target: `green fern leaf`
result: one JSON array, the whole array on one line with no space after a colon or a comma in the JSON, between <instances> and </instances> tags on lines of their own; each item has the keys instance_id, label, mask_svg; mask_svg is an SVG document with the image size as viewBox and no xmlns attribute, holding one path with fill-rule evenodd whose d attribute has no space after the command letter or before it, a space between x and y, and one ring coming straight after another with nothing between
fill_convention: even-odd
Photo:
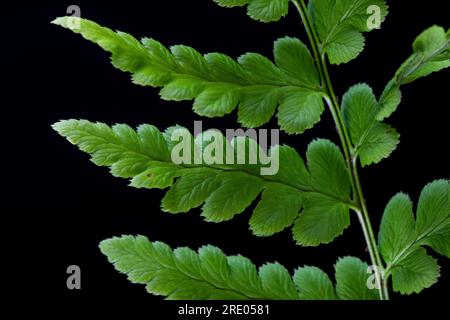
<instances>
[{"instance_id":1,"label":"green fern leaf","mask_svg":"<svg viewBox=\"0 0 450 320\"><path fill-rule=\"evenodd\" d=\"M380 23L383 22L387 14L387 6L384 0L309 0L308 9L320 39L324 51L327 55L331 64L339 64L346 63L356 58L364 50L364 38L362 33L370 31L368 24L370 16L367 9L371 6L377 6L380 10Z\"/></svg>"},{"instance_id":2,"label":"green fern leaf","mask_svg":"<svg viewBox=\"0 0 450 320\"><path fill-rule=\"evenodd\" d=\"M401 93L400 88L404 85L431 74L450 67L450 35L446 32L444 28L437 26L432 26L419 35L414 42L413 47L413 54L404 62L396 73L395 77L388 83L383 92L380 100L381 108L376 118L380 121L391 116L397 109L401 101Z\"/></svg>"},{"instance_id":3,"label":"green fern leaf","mask_svg":"<svg viewBox=\"0 0 450 320\"><path fill-rule=\"evenodd\" d=\"M223 157L219 162L203 159L199 162L195 162L197 156L202 154L212 144L206 139L199 142L200 134L195 140L186 128L178 127L171 127L163 134L153 126L145 125L140 126L137 132L125 125L116 125L111 128L101 123L93 123L83 120L70 120L57 123L53 126L56 131L85 152L89 153L95 165L110 167L112 175L130 180L133 187L142 188L170 188L162 201L162 210L173 213L182 213L202 205L202 215L207 221L218 222L230 220L237 214L241 213L262 193L261 198L250 220L250 228L255 235L266 236L279 232L295 223L294 230L294 238L301 245L317 245L330 242L334 238L342 233L349 223L349 209L352 205L350 198L350 184L344 160L337 146L327 140L316 140L309 146L307 154L309 170L295 150L286 146L275 146L269 152L279 157L279 170L273 175L261 175L262 163L250 164L236 164L237 159L228 164L225 151ZM178 153L178 146L170 139L173 133L183 137L183 141L191 141L193 145L179 152L189 159L188 163L174 163L170 156ZM237 156L240 146L254 140L239 137L230 142L231 154ZM247 161L251 155L250 151L246 151Z\"/></svg>"},{"instance_id":4,"label":"green fern leaf","mask_svg":"<svg viewBox=\"0 0 450 320\"><path fill-rule=\"evenodd\" d=\"M240 255L226 256L219 248L209 245L203 246L196 252L186 247L181 247L173 250L166 243L149 241L145 236L122 236L105 240L100 243L101 251L119 272L127 275L129 280L133 283L145 285L148 292L172 300L245 300L251 299L278 300L321 300L376 299L376 293L372 290L367 289L366 283L369 276L367 272L367 265L357 258L347 257L340 259L335 266L336 274L336 290L327 274L318 268L305 266L297 269L293 277L285 267L278 263L266 263L258 269L249 259Z\"/></svg>"},{"instance_id":5,"label":"green fern leaf","mask_svg":"<svg viewBox=\"0 0 450 320\"><path fill-rule=\"evenodd\" d=\"M426 250L421 246L426 245L445 256L450 257L450 215L449 180L437 180L427 185L422 191L418 205L416 219L414 219L413 206L409 197L401 193L392 198L385 209L379 233L379 245L380 251L387 265L387 276L392 275L393 287L395 291L405 294L418 293L436 282L439 276L439 267L435 259L426 254Z\"/></svg>"},{"instance_id":6,"label":"green fern leaf","mask_svg":"<svg viewBox=\"0 0 450 320\"><path fill-rule=\"evenodd\" d=\"M373 163L377 163L386 158L394 151L398 144L400 136L395 129L388 125L380 122L376 120L376 116L381 109L372 90L367 84L359 84L350 88L344 96L342 106L342 111L346 125L350 133L350 136L355 149L355 154L359 156L362 166L366 166Z\"/></svg>"},{"instance_id":7,"label":"green fern leaf","mask_svg":"<svg viewBox=\"0 0 450 320\"><path fill-rule=\"evenodd\" d=\"M116 32L85 19L70 17L60 17L52 23L68 28L95 43L112 54L111 60L115 67L125 72L131 73L133 82L138 85L161 87L160 95L162 99L175 101L194 100L193 109L199 115L209 117L221 117L238 109L238 120L244 127L257 127L267 123L276 112L276 108L280 106L277 116L281 129L291 134L302 133L316 124L324 110L320 80L314 61L307 47L298 39L286 37L276 41L274 47L275 64L264 56L254 53L244 54L236 61L225 55L216 53L202 55L193 48L182 45L172 46L170 50L154 39L143 38L141 42L124 32ZM73 28L72 19L77 19L80 28ZM227 1L222 5L235 5L241 2ZM250 4L249 8L261 2L255 0Z\"/></svg>"}]
</instances>

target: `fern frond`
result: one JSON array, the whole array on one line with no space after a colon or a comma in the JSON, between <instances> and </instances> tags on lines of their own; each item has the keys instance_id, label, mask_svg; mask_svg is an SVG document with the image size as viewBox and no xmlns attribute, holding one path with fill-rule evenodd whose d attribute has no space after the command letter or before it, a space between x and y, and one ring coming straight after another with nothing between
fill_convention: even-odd
<instances>
[{"instance_id":1,"label":"fern frond","mask_svg":"<svg viewBox=\"0 0 450 320\"><path fill-rule=\"evenodd\" d=\"M359 84L350 88L344 96L342 104L342 113L354 147L354 152L355 156L359 156L362 166L366 166L373 163L377 163L386 158L393 152L399 143L400 136L396 130L389 125L375 119L381 107L372 90L367 84Z\"/></svg>"},{"instance_id":2,"label":"fern frond","mask_svg":"<svg viewBox=\"0 0 450 320\"><path fill-rule=\"evenodd\" d=\"M219 248L209 245L201 247L197 252L185 247L181 247L174 250L164 243L160 242L152 242L142 236L123 236L105 240L100 243L100 249L119 272L126 274L132 283L145 284L148 292L156 295L160 295L172 300L184 300L188 299L197 300L245 300L249 299L282 300L317 299L321 300L376 299L376 293L366 287L367 277L367 265L357 258L349 257L341 258L336 265L336 290L326 274L318 268L312 267L306 267L298 268L292 277L287 269L277 262L264 264L259 269L247 258L240 255L226 256Z\"/></svg>"},{"instance_id":3,"label":"fern frond","mask_svg":"<svg viewBox=\"0 0 450 320\"><path fill-rule=\"evenodd\" d=\"M380 98L381 108L376 118L380 121L391 116L396 110L400 104L402 96L401 87L416 80L442 70L446 69L450 67L450 35L443 27L437 26L432 26L420 34L413 43L413 53L401 66L396 73L393 79L386 86Z\"/></svg>"},{"instance_id":4,"label":"fern frond","mask_svg":"<svg viewBox=\"0 0 450 320\"><path fill-rule=\"evenodd\" d=\"M387 265L386 277L392 276L393 290L405 294L418 293L436 282L440 274L440 268L435 259L428 255L423 246L428 246L443 255L450 258L450 184L448 180L438 180L426 185L420 196L416 217L414 218L412 201L406 194L400 193L393 197L386 207L379 232L379 245L380 251Z\"/></svg>"},{"instance_id":5,"label":"fern frond","mask_svg":"<svg viewBox=\"0 0 450 320\"><path fill-rule=\"evenodd\" d=\"M212 141L200 141L201 136L194 139L187 129L180 127L170 127L164 135L154 126L142 125L136 131L125 125L116 125L111 128L101 123L93 123L83 120L69 120L56 123L53 127L56 131L85 152L89 153L93 162L97 165L110 167L113 176L130 179L132 187L143 188L170 188L162 201L162 209L167 212L176 213L186 212L203 204L202 215L207 221L218 222L229 220L246 209L262 191L261 199L250 220L250 227L254 234L261 236L272 235L294 224L294 239L301 245L317 245L330 242L349 225L349 208L353 206L350 197L350 182L343 157L337 146L327 140L316 140L309 145L307 153L308 170L303 160L294 149L287 146L276 146L271 148L269 154L276 156L273 161L278 161L279 170L273 175L261 175L262 162L238 164L237 156L241 147L256 142L242 137L235 138L228 147L236 157L230 164L224 156L223 161L196 161L196 155L204 153ZM178 154L178 147L171 138L175 129L183 141L192 141L192 151L188 156L190 161L177 164L171 160L171 155ZM255 149L250 148L244 154L248 160Z\"/></svg>"},{"instance_id":6,"label":"fern frond","mask_svg":"<svg viewBox=\"0 0 450 320\"><path fill-rule=\"evenodd\" d=\"M275 64L262 55L254 53L243 54L237 61L223 54L213 53L202 55L191 47L180 45L172 46L170 50L154 39L145 38L139 41L130 35L122 32L115 32L88 20L74 17L60 17L52 23L68 28L95 43L112 54L111 59L113 65L122 71L131 73L133 82L140 85L156 87L162 87L160 93L161 99L178 101L195 99L192 109L199 115L209 117L219 117L232 112L237 106L239 123L246 127L258 127L268 122L275 113L279 105L277 116L280 128L290 134L302 133L316 124L324 110L321 85L314 61L307 47L298 39L287 37L277 40L274 45ZM73 28L73 19L77 19L77 28Z\"/></svg>"},{"instance_id":7,"label":"fern frond","mask_svg":"<svg viewBox=\"0 0 450 320\"><path fill-rule=\"evenodd\" d=\"M316 29L324 51L327 55L331 64L339 64L346 63L354 59L363 51L365 44L363 33L371 31L368 24L370 13L368 13L368 8L375 5L379 10L380 25L385 19L388 12L388 8L385 0L309 0L308 9Z\"/></svg>"}]
</instances>

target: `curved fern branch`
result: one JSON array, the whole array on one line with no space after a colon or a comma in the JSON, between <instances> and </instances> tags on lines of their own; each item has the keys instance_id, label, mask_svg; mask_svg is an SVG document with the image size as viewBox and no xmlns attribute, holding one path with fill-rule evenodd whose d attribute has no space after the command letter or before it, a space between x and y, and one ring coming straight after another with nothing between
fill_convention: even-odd
<instances>
[{"instance_id":1,"label":"curved fern branch","mask_svg":"<svg viewBox=\"0 0 450 320\"><path fill-rule=\"evenodd\" d=\"M85 152L89 153L93 162L97 165L110 167L112 175L131 180L131 186L139 188L170 188L162 202L162 209L167 212L176 213L186 212L203 204L202 214L207 221L218 222L229 220L249 206L262 191L261 200L255 209L250 221L250 227L255 235L266 236L279 232L293 224L293 237L299 244L313 246L329 242L342 233L349 224L349 209L355 207L350 198L350 183L345 167L345 162L337 146L327 140L315 140L309 145L307 153L308 169L303 160L294 149L287 146L274 146L269 153L279 156L279 171L274 175L261 176L260 171L263 165L261 161L255 164L238 164L237 156L231 159L208 160L206 150L213 142L199 136L195 140L187 129L180 127L171 127L163 134L155 126L141 125L136 132L127 125L116 125L111 128L101 123L94 123L84 120L69 120L56 123L53 127L56 131ZM177 129L177 137L183 137L184 141L192 141L192 152L187 162L176 164L171 159L177 144L171 139ZM230 142L231 155L237 155L242 146L247 157L251 157L252 152L260 153L259 146L250 149L251 140L239 136ZM203 155L201 162L195 162L195 153ZM240 193L235 192L236 186L240 186ZM227 141L223 136L222 140L226 145Z\"/></svg>"},{"instance_id":2,"label":"curved fern branch","mask_svg":"<svg viewBox=\"0 0 450 320\"><path fill-rule=\"evenodd\" d=\"M375 300L377 296L374 290L367 289L366 282L367 264L355 257L344 257L338 260L335 266L336 287L320 268L306 266L298 268L292 277L286 268L277 262L264 264L259 269L247 258L240 255L226 256L219 248L209 245L201 247L197 252L185 247L178 248L173 251L167 244L160 242L152 242L142 236L123 236L101 241L100 248L117 270L127 275L129 280L134 283L144 284L150 293L164 296L168 299L198 299L245 300L249 299L284 300Z\"/></svg>"},{"instance_id":3,"label":"curved fern branch","mask_svg":"<svg viewBox=\"0 0 450 320\"><path fill-rule=\"evenodd\" d=\"M298 39L286 37L276 41L274 45L275 64L261 54L249 53L240 56L237 62L224 54L210 53L203 56L193 48L182 45L172 46L170 51L159 42L154 39L145 38L139 41L127 33L113 31L88 20L74 17L60 17L52 23L68 28L95 43L112 54L111 60L113 65L120 70L131 73L133 82L140 85L156 87L162 87L160 93L161 99L178 101L195 99L193 109L199 115L209 117L218 117L230 113L238 106L238 120L244 127L258 127L268 122L279 106L277 117L280 128L290 134L301 133L311 128L319 121L324 108L322 98L323 94L316 68L312 57L307 47Z\"/></svg>"}]
</instances>

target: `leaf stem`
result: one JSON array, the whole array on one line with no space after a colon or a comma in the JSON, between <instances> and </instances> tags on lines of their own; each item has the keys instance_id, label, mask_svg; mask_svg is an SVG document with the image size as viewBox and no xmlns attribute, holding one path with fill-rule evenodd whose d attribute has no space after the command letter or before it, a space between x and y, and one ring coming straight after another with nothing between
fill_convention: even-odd
<instances>
[{"instance_id":1,"label":"leaf stem","mask_svg":"<svg viewBox=\"0 0 450 320\"><path fill-rule=\"evenodd\" d=\"M389 295L387 285L387 281L385 281L383 273L384 266L378 249L375 236L371 225L370 218L365 201L361 184L358 173L357 158L340 110L340 106L333 87L327 66L325 53L323 49L316 31L313 25L306 6L304 0L291 0L299 12L306 30L322 83L326 93L325 99L333 116L341 142L351 182L354 200L358 208L356 212L362 228L369 253L372 265L376 266L374 272L375 276L375 280L379 289L379 296L381 300L389 300Z\"/></svg>"}]
</instances>

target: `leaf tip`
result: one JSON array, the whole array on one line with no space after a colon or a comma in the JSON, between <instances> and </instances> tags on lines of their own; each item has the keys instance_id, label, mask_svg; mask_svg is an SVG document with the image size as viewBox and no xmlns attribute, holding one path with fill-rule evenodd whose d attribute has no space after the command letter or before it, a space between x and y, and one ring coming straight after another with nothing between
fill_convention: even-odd
<instances>
[{"instance_id":1,"label":"leaf tip","mask_svg":"<svg viewBox=\"0 0 450 320\"><path fill-rule=\"evenodd\" d=\"M66 129L68 124L71 120L61 120L51 125L51 128L57 132L58 134L62 135L62 134L65 130Z\"/></svg>"},{"instance_id":2,"label":"leaf tip","mask_svg":"<svg viewBox=\"0 0 450 320\"><path fill-rule=\"evenodd\" d=\"M54 19L50 22L52 24L59 25L63 24L63 22L66 17L58 17Z\"/></svg>"}]
</instances>

